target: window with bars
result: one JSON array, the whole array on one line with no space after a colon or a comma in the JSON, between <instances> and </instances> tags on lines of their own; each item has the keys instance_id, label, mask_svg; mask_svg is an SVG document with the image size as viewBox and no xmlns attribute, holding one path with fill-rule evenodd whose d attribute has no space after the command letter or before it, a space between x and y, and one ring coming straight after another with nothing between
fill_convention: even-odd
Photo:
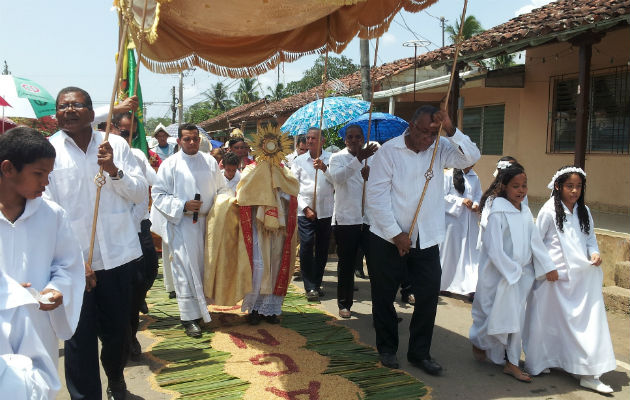
<instances>
[{"instance_id":1,"label":"window with bars","mask_svg":"<svg viewBox=\"0 0 630 400\"><path fill-rule=\"evenodd\" d=\"M503 155L504 118L505 112L505 104L500 105L492 105L476 107L465 107L463 113L463 132L467 135L476 143L480 150L482 155Z\"/></svg>"},{"instance_id":2,"label":"window with bars","mask_svg":"<svg viewBox=\"0 0 630 400\"><path fill-rule=\"evenodd\" d=\"M587 153L626 154L630 153L630 71L627 66L594 72L591 77L591 89L589 102L587 142ZM551 89L552 97L550 103L550 153L575 152L576 112L578 82L576 76L560 76L551 78Z\"/></svg>"}]
</instances>

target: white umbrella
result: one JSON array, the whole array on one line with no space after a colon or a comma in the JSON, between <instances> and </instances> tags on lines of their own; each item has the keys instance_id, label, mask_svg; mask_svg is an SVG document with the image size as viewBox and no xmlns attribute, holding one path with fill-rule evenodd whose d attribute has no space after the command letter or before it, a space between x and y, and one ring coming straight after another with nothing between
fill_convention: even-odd
<instances>
[{"instance_id":1,"label":"white umbrella","mask_svg":"<svg viewBox=\"0 0 630 400\"><path fill-rule=\"evenodd\" d=\"M11 107L3 107L3 111L4 115L10 117L39 118L55 114L55 100L42 86L31 80L10 75L0 75L0 95Z\"/></svg>"}]
</instances>

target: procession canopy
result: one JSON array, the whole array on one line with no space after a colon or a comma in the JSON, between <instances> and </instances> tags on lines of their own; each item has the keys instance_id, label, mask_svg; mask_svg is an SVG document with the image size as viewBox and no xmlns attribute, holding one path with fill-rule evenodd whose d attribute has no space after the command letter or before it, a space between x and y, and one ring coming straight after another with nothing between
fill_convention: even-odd
<instances>
[{"instance_id":1,"label":"procession canopy","mask_svg":"<svg viewBox=\"0 0 630 400\"><path fill-rule=\"evenodd\" d=\"M200 67L214 74L236 78L261 74L273 68L282 62L292 62L304 55L322 53L328 50L340 53L355 36L366 39L375 38L386 32L395 15L402 9L411 12L417 12L433 4L438 0L232 0L228 1L206 0L148 0L144 50L140 60L149 70L159 73L174 73L194 67ZM134 41L138 41L145 0L133 0L133 7L129 7L132 0L117 0L116 4L123 15L124 20L132 22L130 27Z\"/></svg>"}]
</instances>

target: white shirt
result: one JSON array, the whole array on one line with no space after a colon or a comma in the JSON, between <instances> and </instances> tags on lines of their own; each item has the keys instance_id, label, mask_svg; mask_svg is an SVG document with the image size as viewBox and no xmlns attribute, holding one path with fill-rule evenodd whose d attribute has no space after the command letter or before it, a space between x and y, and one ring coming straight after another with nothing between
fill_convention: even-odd
<instances>
[{"instance_id":1,"label":"white shirt","mask_svg":"<svg viewBox=\"0 0 630 400\"><path fill-rule=\"evenodd\" d=\"M366 206L372 223L370 231L384 239L393 242L392 238L403 232L409 232L422 191L426 179L424 175L430 165L435 141L427 150L417 153L406 147L405 140L406 132L402 135L392 139L384 144L375 154L367 187ZM441 138L433 168L433 177L429 183L417 221L412 240L412 247L416 247L416 239L419 240L420 248L427 248L443 242L445 229L445 211L443 187L443 168L466 168L476 163L480 157L480 153L476 145L462 131L457 130L452 137Z\"/></svg>"},{"instance_id":2,"label":"white shirt","mask_svg":"<svg viewBox=\"0 0 630 400\"><path fill-rule=\"evenodd\" d=\"M157 179L157 175L155 171L151 166L145 154L141 149L131 148L131 152L143 173L143 175L149 186L153 186ZM136 226L137 232L141 232L141 221L149 218L149 191L147 190L144 200L140 203L134 204L132 206L132 213Z\"/></svg>"},{"instance_id":3,"label":"white shirt","mask_svg":"<svg viewBox=\"0 0 630 400\"><path fill-rule=\"evenodd\" d=\"M369 224L367 214L362 217L362 209L363 187L364 181L360 171L364 166L364 162L360 162L357 157L349 153L348 149L346 148L331 156L329 168L335 191L334 196L334 207L332 225L356 225L364 223ZM368 165L371 165L372 157L368 158Z\"/></svg>"},{"instance_id":4,"label":"white shirt","mask_svg":"<svg viewBox=\"0 0 630 400\"><path fill-rule=\"evenodd\" d=\"M334 205L334 191L329 168L324 172L318 169L317 187L316 196L317 204L315 208L313 206L313 198L315 183L315 170L313 166L314 159L311 156L309 151L293 159L291 170L299 182L300 186L298 197L298 216L304 216L304 208L309 207L316 211L318 219L332 217ZM323 150L319 158L328 166L332 154Z\"/></svg>"},{"instance_id":5,"label":"white shirt","mask_svg":"<svg viewBox=\"0 0 630 400\"><path fill-rule=\"evenodd\" d=\"M140 168L134 158L126 141L118 136L110 134L109 142L113 149L115 166L124 172L123 179L113 180L105 171L106 183L102 188L100 199L93 258L91 266L93 270L112 269L138 258L142 255L136 229L130 210L130 204L141 203L145 197L148 190L148 186ZM57 152L53 171L49 177L50 184L46 188L45 196L61 205L68 214L72 228L83 252L84 260L88 260L89 249L96 192L94 178L100 169L97 163L98 146L103 142L104 132L93 131L91 140L85 154L65 132L59 131L49 139Z\"/></svg>"},{"instance_id":6,"label":"white shirt","mask_svg":"<svg viewBox=\"0 0 630 400\"><path fill-rule=\"evenodd\" d=\"M293 167L292 166L292 164L296 157L298 157L297 149L291 153L286 156L285 157L285 165L289 168Z\"/></svg>"},{"instance_id":7,"label":"white shirt","mask_svg":"<svg viewBox=\"0 0 630 400\"><path fill-rule=\"evenodd\" d=\"M227 188L231 190L233 196L236 196L236 191L237 185L241 178L241 174L237 169L235 173L235 174L231 180L226 177L225 176L225 170L223 170L224 177Z\"/></svg>"}]
</instances>

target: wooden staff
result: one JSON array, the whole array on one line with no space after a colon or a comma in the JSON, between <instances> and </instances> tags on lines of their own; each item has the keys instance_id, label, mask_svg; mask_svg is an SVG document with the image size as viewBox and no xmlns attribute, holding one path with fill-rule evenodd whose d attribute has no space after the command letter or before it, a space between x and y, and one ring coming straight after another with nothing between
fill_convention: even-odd
<instances>
[{"instance_id":1,"label":"wooden staff","mask_svg":"<svg viewBox=\"0 0 630 400\"><path fill-rule=\"evenodd\" d=\"M418 204L415 213L408 235L409 239L413 241L412 234L415 228L418 217L429 183L433 176L433 167L439 143L439 140L443 130L443 123L440 123L439 129L431 159L430 165L425 174L425 181L422 193ZM456 67L458 55L461 45L461 39L467 6L467 0L464 0L464 5L462 13L460 25L455 47L455 52L448 89L445 99L444 106L444 111L448 114L448 103L454 79L454 75L456 72Z\"/></svg>"},{"instance_id":2,"label":"wooden staff","mask_svg":"<svg viewBox=\"0 0 630 400\"><path fill-rule=\"evenodd\" d=\"M368 126L367 135L366 146L369 145L370 140L371 128L372 115L373 111L374 87L374 81L372 75L370 81L371 86L370 105L369 111ZM364 179L362 190L362 215L365 215L365 207L366 185L366 180ZM377 62L378 47L379 43L379 39L377 36L375 46L375 52L374 59L373 70L375 70ZM364 161L364 167L367 167L368 160L367 157Z\"/></svg>"},{"instance_id":3,"label":"wooden staff","mask_svg":"<svg viewBox=\"0 0 630 400\"><path fill-rule=\"evenodd\" d=\"M103 143L107 142L110 133L113 110L117 92L120 75L122 69L123 57L123 53L125 45L128 27L127 22L122 18L123 27L120 39L118 57L114 82L107 120L105 135L103 141ZM89 251L88 255L87 266L91 268L94 246L100 199L101 188L105 183L106 178L103 175L103 167L101 166L94 180L97 187L91 234Z\"/></svg>"},{"instance_id":4,"label":"wooden staff","mask_svg":"<svg viewBox=\"0 0 630 400\"><path fill-rule=\"evenodd\" d=\"M143 41L146 16L146 12L148 4L148 0L145 0L143 9L141 29L138 39L139 39L139 45L137 51L138 57L136 63L135 69L134 84L133 89L137 95L138 91L139 71L140 63L140 59L142 52ZM132 147L133 135L133 127L136 111L137 110L132 110L130 127L131 131L128 139L130 148Z\"/></svg>"},{"instance_id":5,"label":"wooden staff","mask_svg":"<svg viewBox=\"0 0 630 400\"><path fill-rule=\"evenodd\" d=\"M326 49L325 58L324 73L323 77L322 102L320 114L319 129L319 135L317 141L317 148L316 152L317 156L316 159L319 159L320 155L321 147L321 141L323 120L324 108L324 104L326 96L327 73L328 57L328 48ZM318 169L315 169L314 189L313 198L313 205L312 209L316 214L317 183L318 177Z\"/></svg>"}]
</instances>

